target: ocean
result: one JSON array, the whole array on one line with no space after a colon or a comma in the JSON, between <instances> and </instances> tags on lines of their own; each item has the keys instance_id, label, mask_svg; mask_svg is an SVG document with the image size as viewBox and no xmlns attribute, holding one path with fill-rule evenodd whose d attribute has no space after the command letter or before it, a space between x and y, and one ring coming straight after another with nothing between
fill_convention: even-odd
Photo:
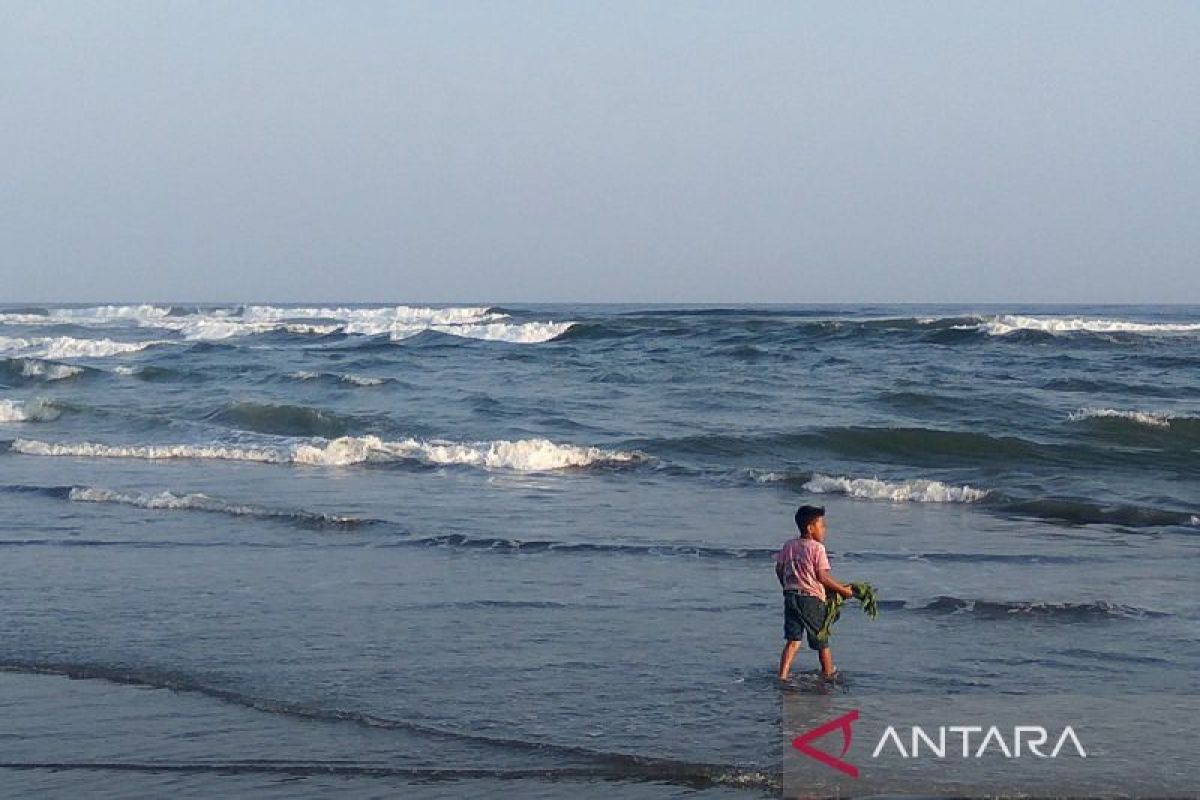
<instances>
[{"instance_id":1,"label":"ocean","mask_svg":"<svg viewBox=\"0 0 1200 800\"><path fill-rule=\"evenodd\" d=\"M331 305L0 305L0 740L3 795L349 797L762 797L778 794L784 745L776 671L783 621L771 556L793 532L792 513L801 502L825 505L834 576L874 584L882 601L878 620L847 610L832 643L847 692L945 695L1191 693L1200 662L1200 307L969 306ZM796 666L816 668L806 650Z\"/></svg>"}]
</instances>

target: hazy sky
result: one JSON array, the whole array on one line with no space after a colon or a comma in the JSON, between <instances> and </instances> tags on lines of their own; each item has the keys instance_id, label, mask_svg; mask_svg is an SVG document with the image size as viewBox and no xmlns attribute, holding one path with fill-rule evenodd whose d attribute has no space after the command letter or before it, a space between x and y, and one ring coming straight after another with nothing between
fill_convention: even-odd
<instances>
[{"instance_id":1,"label":"hazy sky","mask_svg":"<svg viewBox=\"0 0 1200 800\"><path fill-rule=\"evenodd\" d=\"M1008 2L977 3L621 2L173 2L0 2L0 301L168 300L881 302L892 301L1200 302L1200 3Z\"/></svg>"}]
</instances>

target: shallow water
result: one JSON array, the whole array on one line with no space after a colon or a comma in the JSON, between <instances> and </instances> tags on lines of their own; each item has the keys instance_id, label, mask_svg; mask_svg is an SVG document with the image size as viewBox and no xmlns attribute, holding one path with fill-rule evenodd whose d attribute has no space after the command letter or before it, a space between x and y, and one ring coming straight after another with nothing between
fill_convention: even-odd
<instances>
[{"instance_id":1,"label":"shallow water","mask_svg":"<svg viewBox=\"0 0 1200 800\"><path fill-rule=\"evenodd\" d=\"M1194 595L1200 528L1200 310L1185 308L982 308L846 307L733 309L539 306L518 309L0 308L0 549L6 757L0 784L23 793L93 787L113 794L377 794L666 797L763 795L779 787L780 697L772 678L782 625L770 554L792 533L791 513L799 502L826 503L835 575L874 583L885 603L878 621L844 615L833 649L853 692L932 693L1189 691L1200 662L1200 604Z\"/></svg>"}]
</instances>

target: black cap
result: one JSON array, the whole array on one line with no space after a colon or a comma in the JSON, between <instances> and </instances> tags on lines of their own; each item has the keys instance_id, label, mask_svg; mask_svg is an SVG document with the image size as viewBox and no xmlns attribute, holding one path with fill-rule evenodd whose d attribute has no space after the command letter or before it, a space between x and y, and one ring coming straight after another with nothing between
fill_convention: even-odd
<instances>
[{"instance_id":1,"label":"black cap","mask_svg":"<svg viewBox=\"0 0 1200 800\"><path fill-rule=\"evenodd\" d=\"M824 516L826 512L824 507L807 505L801 505L795 513L795 521L798 528L801 533L805 533L809 523Z\"/></svg>"}]
</instances>

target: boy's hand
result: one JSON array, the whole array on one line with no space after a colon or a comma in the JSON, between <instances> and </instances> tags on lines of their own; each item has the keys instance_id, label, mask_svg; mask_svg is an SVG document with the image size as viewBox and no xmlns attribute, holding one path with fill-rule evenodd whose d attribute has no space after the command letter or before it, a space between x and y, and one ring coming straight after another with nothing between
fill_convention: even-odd
<instances>
[{"instance_id":1,"label":"boy's hand","mask_svg":"<svg viewBox=\"0 0 1200 800\"><path fill-rule=\"evenodd\" d=\"M852 599L855 595L854 589L849 585L845 585L840 592L841 596L846 599Z\"/></svg>"}]
</instances>

